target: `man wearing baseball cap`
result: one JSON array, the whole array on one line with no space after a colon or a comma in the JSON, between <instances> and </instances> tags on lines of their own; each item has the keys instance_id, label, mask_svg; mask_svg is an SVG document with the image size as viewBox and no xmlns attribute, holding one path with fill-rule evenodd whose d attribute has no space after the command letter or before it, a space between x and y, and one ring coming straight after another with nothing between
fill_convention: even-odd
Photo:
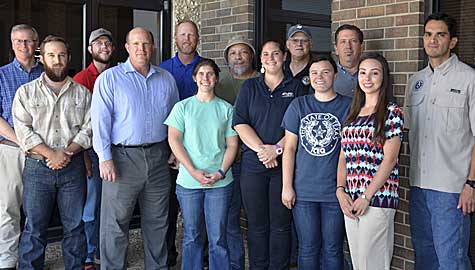
<instances>
[{"instance_id":1,"label":"man wearing baseball cap","mask_svg":"<svg viewBox=\"0 0 475 270\"><path fill-rule=\"evenodd\" d=\"M258 76L258 74L254 68L253 62L255 57L255 49L248 39L240 35L236 35L231 38L224 49L223 55L228 67L227 69L222 69L219 76L219 82L215 89L215 94L233 105L244 81L250 78ZM234 180L233 185L233 194L229 211L228 210L227 240L231 266L231 270L244 270L244 251L243 240L240 227L241 199L240 180L240 170L241 166L240 159L240 153L236 159L232 166L232 171Z\"/></svg>"},{"instance_id":2,"label":"man wearing baseball cap","mask_svg":"<svg viewBox=\"0 0 475 270\"><path fill-rule=\"evenodd\" d=\"M99 258L99 224L102 184L99 171L98 157L92 148L84 152L84 156L87 172L87 195L82 218L84 222L88 254L85 263L85 270L91 270L95 269L95 263L100 263ZM88 67L75 75L73 79L87 88L92 92L94 87L95 82L100 73L110 67L112 54L114 50L113 40L111 32L103 28L99 28L91 32L89 39L89 43L88 50L92 57L92 61Z\"/></svg>"},{"instance_id":3,"label":"man wearing baseball cap","mask_svg":"<svg viewBox=\"0 0 475 270\"><path fill-rule=\"evenodd\" d=\"M310 87L309 70L311 58L311 49L313 45L312 37L311 33L308 28L300 24L292 26L288 29L287 36L286 46L289 51L290 55L287 59L284 66L284 71L285 75L298 79L303 85L307 87L310 93Z\"/></svg>"}]
</instances>

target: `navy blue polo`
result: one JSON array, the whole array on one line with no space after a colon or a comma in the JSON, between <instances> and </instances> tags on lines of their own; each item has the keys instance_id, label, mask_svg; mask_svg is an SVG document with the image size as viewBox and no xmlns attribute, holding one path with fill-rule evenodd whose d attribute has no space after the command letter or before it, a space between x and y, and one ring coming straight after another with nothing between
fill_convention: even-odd
<instances>
[{"instance_id":1,"label":"navy blue polo","mask_svg":"<svg viewBox=\"0 0 475 270\"><path fill-rule=\"evenodd\" d=\"M309 75L310 65L311 67L311 62L310 62L306 65L304 69L303 69L298 73L294 76L290 68L290 64L291 62L289 58L284 64L284 73L286 77L294 78L295 79L301 82L302 86L306 89L306 93L313 94L314 92L313 88L311 86Z\"/></svg>"},{"instance_id":2,"label":"navy blue polo","mask_svg":"<svg viewBox=\"0 0 475 270\"><path fill-rule=\"evenodd\" d=\"M275 144L284 136L285 131L281 126L282 120L287 108L294 98L307 94L307 89L297 80L287 77L279 84L273 92L270 92L269 87L265 84L263 75L258 77L249 79L244 82L235 103L235 109L233 117L233 127L240 124L246 124L252 127L264 144ZM243 155L242 158L242 168L249 172L257 173L266 171L265 166L259 161L256 153L244 144L242 144ZM279 160L279 169L281 166L281 160Z\"/></svg>"}]
</instances>

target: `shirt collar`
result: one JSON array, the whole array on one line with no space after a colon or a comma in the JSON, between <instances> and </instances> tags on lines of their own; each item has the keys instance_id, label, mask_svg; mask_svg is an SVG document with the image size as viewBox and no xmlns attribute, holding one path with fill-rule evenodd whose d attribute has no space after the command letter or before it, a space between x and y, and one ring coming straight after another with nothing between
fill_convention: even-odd
<instances>
[{"instance_id":1,"label":"shirt collar","mask_svg":"<svg viewBox=\"0 0 475 270\"><path fill-rule=\"evenodd\" d=\"M91 62L89 66L88 65L87 69L92 75L98 76L99 74L99 73L93 62Z\"/></svg>"},{"instance_id":2,"label":"shirt collar","mask_svg":"<svg viewBox=\"0 0 475 270\"><path fill-rule=\"evenodd\" d=\"M344 72L342 73L348 74L354 77L357 77L358 72L355 72L355 74L352 74L348 71L338 62L337 63L337 68L342 71Z\"/></svg>"},{"instance_id":3,"label":"shirt collar","mask_svg":"<svg viewBox=\"0 0 475 270\"><path fill-rule=\"evenodd\" d=\"M195 65L197 61L201 59L201 57L197 51L195 51L195 53L194 57L190 63L191 64L187 64L190 65L194 66L194 63ZM188 65L184 65L180 60L178 56L178 52L176 52L175 55L175 57L173 57L173 61L177 64L181 66L186 66Z\"/></svg>"},{"instance_id":4,"label":"shirt collar","mask_svg":"<svg viewBox=\"0 0 475 270\"><path fill-rule=\"evenodd\" d=\"M444 75L450 71L458 62L459 61L457 55L455 54L451 54L451 55L446 61L436 68L433 70L436 71L440 72ZM431 68L430 63L428 63L428 70L432 71Z\"/></svg>"},{"instance_id":5,"label":"shirt collar","mask_svg":"<svg viewBox=\"0 0 475 270\"><path fill-rule=\"evenodd\" d=\"M281 86L284 87L290 82L295 79L290 76L285 76L284 74L284 79L282 81L276 88L277 89L281 87ZM263 87L267 88L264 78L265 74L261 74L257 77L259 82Z\"/></svg>"},{"instance_id":6,"label":"shirt collar","mask_svg":"<svg viewBox=\"0 0 475 270\"><path fill-rule=\"evenodd\" d=\"M74 82L71 77L67 76L65 80L66 80L65 84L63 85L61 90L58 96L58 97L62 95L68 88L69 90L70 85ZM38 80L39 83L44 87L48 89L50 88L43 82L45 82L45 78L44 77L46 74L44 71L40 76Z\"/></svg>"},{"instance_id":7,"label":"shirt collar","mask_svg":"<svg viewBox=\"0 0 475 270\"><path fill-rule=\"evenodd\" d=\"M22 70L23 71L27 72L23 67L19 61L18 61L16 57L15 57L12 63L13 63L13 65L17 68ZM39 67L39 63L36 59L35 61L35 63L32 67L30 71L30 72Z\"/></svg>"},{"instance_id":8,"label":"shirt collar","mask_svg":"<svg viewBox=\"0 0 475 270\"><path fill-rule=\"evenodd\" d=\"M128 58L126 62L122 64L124 72L126 73L135 72L139 73L138 72L133 66L130 61L130 58ZM154 67L152 64L148 64L150 65L148 74L147 74L146 78L147 78L153 74L159 72L159 70L155 68Z\"/></svg>"}]
</instances>

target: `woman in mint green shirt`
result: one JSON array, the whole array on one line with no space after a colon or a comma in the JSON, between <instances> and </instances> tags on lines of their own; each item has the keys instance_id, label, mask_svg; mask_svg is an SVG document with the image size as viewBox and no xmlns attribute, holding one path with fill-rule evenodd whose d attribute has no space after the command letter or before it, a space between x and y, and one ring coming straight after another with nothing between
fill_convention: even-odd
<instances>
[{"instance_id":1,"label":"woman in mint green shirt","mask_svg":"<svg viewBox=\"0 0 475 270\"><path fill-rule=\"evenodd\" d=\"M228 270L230 266L226 237L227 214L232 194L232 184L233 178L230 168L234 160L238 147L237 133L231 128L233 109L229 103L215 96L214 88L218 80L219 69L214 61L209 59L201 59L196 65L193 71L193 78L197 84L198 90L196 94L176 104L165 122L168 127L168 138L170 146L179 164L176 193L181 207L184 221L184 233L182 257L182 270L202 270L202 251L203 239L201 230L204 217L209 241L209 258L210 270L217 269Z\"/></svg>"}]
</instances>

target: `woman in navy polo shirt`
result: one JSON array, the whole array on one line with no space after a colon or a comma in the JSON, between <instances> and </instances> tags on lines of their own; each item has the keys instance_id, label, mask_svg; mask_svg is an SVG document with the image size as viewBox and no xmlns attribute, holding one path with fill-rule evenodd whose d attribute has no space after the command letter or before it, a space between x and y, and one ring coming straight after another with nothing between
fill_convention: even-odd
<instances>
[{"instance_id":1,"label":"woman in navy polo shirt","mask_svg":"<svg viewBox=\"0 0 475 270\"><path fill-rule=\"evenodd\" d=\"M241 175L241 188L243 203L248 219L248 237L250 269L266 269L279 270L288 268L290 248L290 228L291 212L281 203L282 182L281 155L283 150L284 140L284 130L281 126L282 119L288 106L295 97L306 94L299 81L284 76L283 68L284 58L284 47L276 41L268 41L263 44L261 57L263 75L245 81L236 100L233 121L233 125L243 142L243 149Z\"/></svg>"}]
</instances>

